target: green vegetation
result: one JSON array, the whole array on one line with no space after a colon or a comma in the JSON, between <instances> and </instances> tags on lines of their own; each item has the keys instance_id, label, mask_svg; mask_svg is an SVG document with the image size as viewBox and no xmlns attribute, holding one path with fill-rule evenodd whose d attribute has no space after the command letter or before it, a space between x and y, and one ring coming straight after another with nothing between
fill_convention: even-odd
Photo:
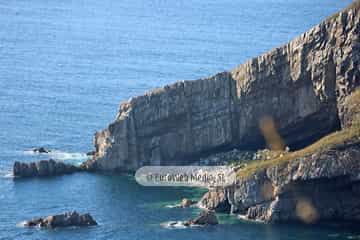
<instances>
[{"instance_id":1,"label":"green vegetation","mask_svg":"<svg viewBox=\"0 0 360 240\"><path fill-rule=\"evenodd\" d=\"M269 160L257 160L249 162L247 165L239 169L237 173L239 178L245 178L260 170L264 169L281 164L283 164L297 158L307 156L319 151L330 149L343 144L346 142L350 142L356 140L360 140L360 87L349 98L345 104L349 115L353 116L352 123L349 127L339 131L333 133L326 136L322 138L316 142L300 150L293 152L287 152L277 157L273 158Z\"/></svg>"}]
</instances>

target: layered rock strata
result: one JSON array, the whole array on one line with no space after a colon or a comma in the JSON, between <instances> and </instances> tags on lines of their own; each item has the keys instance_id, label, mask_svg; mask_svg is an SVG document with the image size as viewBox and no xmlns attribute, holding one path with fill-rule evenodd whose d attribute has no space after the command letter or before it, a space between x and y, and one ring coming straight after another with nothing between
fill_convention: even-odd
<instances>
[{"instance_id":1,"label":"layered rock strata","mask_svg":"<svg viewBox=\"0 0 360 240\"><path fill-rule=\"evenodd\" d=\"M197 160L200 156L236 147L244 149L264 147L265 142L259 126L264 116L270 117L274 122L279 135L284 143L292 149L302 147L339 128L345 123L343 104L350 93L359 85L360 73L359 65L360 57L360 49L359 38L360 26L359 0L348 8L329 18L284 46L276 48L267 53L252 59L230 71L217 74L211 77L194 81L183 81L149 92L142 96L135 97L122 104L115 120L105 129L97 133L94 140L95 148L94 161L89 162L90 168L95 165L97 170L135 170L144 165L181 165Z\"/></svg>"}]
</instances>

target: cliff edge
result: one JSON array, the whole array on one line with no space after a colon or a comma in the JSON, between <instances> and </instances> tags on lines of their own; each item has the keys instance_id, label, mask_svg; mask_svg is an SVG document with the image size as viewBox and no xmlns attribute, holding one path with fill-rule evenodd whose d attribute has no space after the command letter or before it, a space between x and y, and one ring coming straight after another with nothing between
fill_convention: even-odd
<instances>
[{"instance_id":1,"label":"cliff edge","mask_svg":"<svg viewBox=\"0 0 360 240\"><path fill-rule=\"evenodd\" d=\"M292 149L298 149L308 145L328 134L346 126L348 119L344 103L360 83L360 37L360 1L356 1L348 8L334 15L282 47L276 48L267 53L252 59L230 71L217 74L211 77L194 81L181 81L133 98L121 105L115 121L94 136L95 152L94 159L88 163L90 169L133 171L144 165L182 165L195 161L199 156L235 147L246 149L258 149L267 144L262 134L260 124L264 117L271 117L283 142L279 147L288 146Z\"/></svg>"}]
</instances>

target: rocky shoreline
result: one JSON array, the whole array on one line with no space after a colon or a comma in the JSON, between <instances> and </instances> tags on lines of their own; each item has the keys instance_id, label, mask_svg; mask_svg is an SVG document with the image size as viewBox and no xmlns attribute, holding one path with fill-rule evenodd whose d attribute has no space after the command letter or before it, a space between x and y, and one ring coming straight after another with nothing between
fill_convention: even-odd
<instances>
[{"instance_id":1,"label":"rocky shoreline","mask_svg":"<svg viewBox=\"0 0 360 240\"><path fill-rule=\"evenodd\" d=\"M309 224L325 221L343 221L360 222L360 23L360 1L356 0L352 5L321 23L287 44L249 61L233 70L195 81L183 81L152 91L123 103L115 120L105 129L95 134L95 150L87 154L93 158L76 167L50 160L28 163L14 162L14 176L26 177L51 176L82 171L133 171L145 165L215 165L232 164L238 168L237 179L233 186L210 189L196 206L206 209L198 218L182 223L183 226L217 224L215 212L235 214L243 218L267 223L300 222ZM184 200L180 207L195 205L191 200ZM39 219L36 224L48 224ZM48 151L40 148L39 153ZM271 150L260 150L267 147Z\"/></svg>"},{"instance_id":2,"label":"rocky shoreline","mask_svg":"<svg viewBox=\"0 0 360 240\"><path fill-rule=\"evenodd\" d=\"M330 17L289 43L251 60L228 72L220 73L208 78L195 81L183 81L152 91L123 103L115 120L105 129L95 134L95 152L92 160L85 164L97 171L110 170L131 171L145 165L219 165L232 163L239 168L238 178L234 186L221 189L211 189L197 205L215 211L236 214L246 219L272 223L291 221L309 223L331 220L360 222L360 183L360 126L360 0L342 11ZM257 151L267 146L271 151Z\"/></svg>"}]
</instances>

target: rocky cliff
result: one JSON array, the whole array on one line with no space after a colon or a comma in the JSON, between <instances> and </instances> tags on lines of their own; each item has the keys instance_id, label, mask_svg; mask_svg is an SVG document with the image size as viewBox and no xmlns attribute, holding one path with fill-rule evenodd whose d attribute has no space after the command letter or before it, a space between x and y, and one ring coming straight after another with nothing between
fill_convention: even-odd
<instances>
[{"instance_id":1,"label":"rocky cliff","mask_svg":"<svg viewBox=\"0 0 360 240\"><path fill-rule=\"evenodd\" d=\"M133 170L145 165L180 165L193 161L203 154L215 152L234 147L243 148L262 148L265 143L259 124L265 116L270 117L274 122L283 142L281 146L286 145L294 149L302 147L337 129L346 124L346 110L343 105L347 98L360 83L360 46L359 1L356 1L353 5L316 26L287 44L258 57L254 58L230 71L217 74L211 77L194 81L183 81L149 92L142 96L135 97L122 104L115 120L105 129L95 135L95 154L93 162L98 169L107 170L117 169L124 170Z\"/></svg>"}]
</instances>

